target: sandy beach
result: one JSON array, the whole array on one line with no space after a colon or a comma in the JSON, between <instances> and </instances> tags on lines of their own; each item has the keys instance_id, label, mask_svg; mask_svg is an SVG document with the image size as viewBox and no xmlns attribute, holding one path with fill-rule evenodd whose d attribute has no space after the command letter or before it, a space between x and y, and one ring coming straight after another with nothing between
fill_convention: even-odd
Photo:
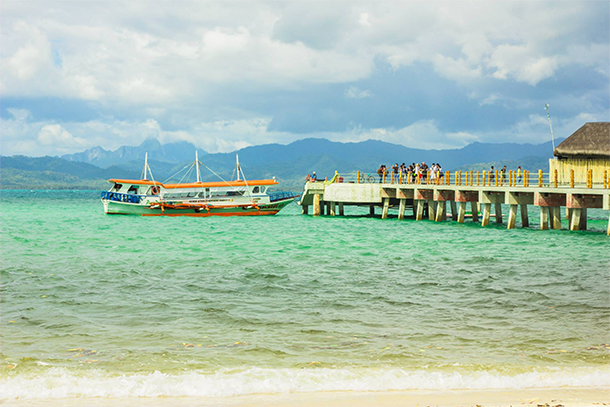
<instances>
[{"instance_id":1,"label":"sandy beach","mask_svg":"<svg viewBox=\"0 0 610 407\"><path fill-rule=\"evenodd\" d=\"M218 398L191 397L125 398L87 398L6 400L0 401L4 406L37 406L60 405L67 407L78 407L82 406L93 407L115 406L124 407L159 407L163 406L182 407L252 407L257 406L290 407L343 407L347 406L356 407L417 407L426 406L449 407L484 407L534 406L539 407L587 407L610 406L610 388L563 388L559 389L536 389L472 391L467 390L445 391L441 392L429 391L363 392L327 392L276 394L263 394Z\"/></svg>"}]
</instances>

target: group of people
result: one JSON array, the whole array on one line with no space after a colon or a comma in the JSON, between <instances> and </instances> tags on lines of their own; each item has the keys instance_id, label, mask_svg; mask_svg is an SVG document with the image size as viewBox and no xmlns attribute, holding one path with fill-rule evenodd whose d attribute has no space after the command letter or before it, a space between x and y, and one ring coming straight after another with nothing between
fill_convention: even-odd
<instances>
[{"instance_id":1,"label":"group of people","mask_svg":"<svg viewBox=\"0 0 610 407\"><path fill-rule=\"evenodd\" d=\"M505 164L502 169L498 170L498 181L503 183L506 179L507 168ZM518 166L518 169L516 171L516 182L518 183L522 183L523 177L523 171L521 166ZM496 168L492 165L489 172L489 176L490 182L495 182L496 172Z\"/></svg>"},{"instance_id":2,"label":"group of people","mask_svg":"<svg viewBox=\"0 0 610 407\"><path fill-rule=\"evenodd\" d=\"M390 181L386 178L390 177L395 182L400 182L401 179L406 181L409 174L411 178L410 181L412 183L421 182L425 177L429 177L430 181L434 182L442 180L443 174L440 163L433 163L430 167L424 162L420 163L413 163L407 167L405 163L400 164L396 163L389 168L382 164L377 171L379 177L380 183L384 183L384 177L386 182Z\"/></svg>"},{"instance_id":3,"label":"group of people","mask_svg":"<svg viewBox=\"0 0 610 407\"><path fill-rule=\"evenodd\" d=\"M413 163L407 167L405 163L400 164L396 163L390 167L382 164L377 171L380 183L387 183L392 182L397 183L401 182L418 183L422 183L429 180L432 183L442 182L444 175L440 163L433 163L430 167L424 162L420 163ZM497 171L493 165L489 171L489 182L496 182L496 171L498 178L498 182L503 184L506 179L506 175L508 171L506 166ZM515 172L516 178L516 182L521 183L523 179L524 172L520 165ZM307 174L306 182L314 182L318 180L315 170L311 175ZM321 179L323 182L325 179Z\"/></svg>"}]
</instances>

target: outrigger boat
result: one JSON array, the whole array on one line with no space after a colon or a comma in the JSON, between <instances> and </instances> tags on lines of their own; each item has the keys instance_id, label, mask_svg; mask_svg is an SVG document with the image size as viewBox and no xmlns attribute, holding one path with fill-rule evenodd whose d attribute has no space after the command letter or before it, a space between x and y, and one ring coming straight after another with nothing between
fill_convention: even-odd
<instances>
[{"instance_id":1,"label":"outrigger boat","mask_svg":"<svg viewBox=\"0 0 610 407\"><path fill-rule=\"evenodd\" d=\"M268 188L279 184L275 179L253 180L246 180L237 157L236 171L237 179L229 181L202 182L200 176L200 164L197 153L195 163L182 169L190 171L184 176L188 176L194 167L197 181L184 183L163 183L155 181L150 170L146 154L142 180L110 179L111 187L108 191L102 191L101 196L105 214L117 214L151 216L242 216L275 215L298 196L288 192L268 192Z\"/></svg>"}]
</instances>

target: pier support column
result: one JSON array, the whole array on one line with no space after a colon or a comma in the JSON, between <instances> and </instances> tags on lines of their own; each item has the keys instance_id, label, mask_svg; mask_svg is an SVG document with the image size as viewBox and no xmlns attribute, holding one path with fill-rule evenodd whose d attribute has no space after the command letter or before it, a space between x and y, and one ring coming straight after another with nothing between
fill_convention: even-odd
<instances>
[{"instance_id":1,"label":"pier support column","mask_svg":"<svg viewBox=\"0 0 610 407\"><path fill-rule=\"evenodd\" d=\"M455 191L451 190L444 190L438 189L433 192L433 200L436 207L435 215L434 220L438 222L447 220L447 202L451 202L453 208L455 205ZM452 217L456 217L455 209L452 213Z\"/></svg>"},{"instance_id":2,"label":"pier support column","mask_svg":"<svg viewBox=\"0 0 610 407\"><path fill-rule=\"evenodd\" d=\"M521 204L520 207L520 211L521 217L522 227L529 227L529 220L528 216L527 205L525 204Z\"/></svg>"},{"instance_id":3,"label":"pier support column","mask_svg":"<svg viewBox=\"0 0 610 407\"><path fill-rule=\"evenodd\" d=\"M479 220L479 206L478 202L473 202L475 201L471 202L471 208L472 218L473 222L478 222Z\"/></svg>"},{"instance_id":4,"label":"pier support column","mask_svg":"<svg viewBox=\"0 0 610 407\"><path fill-rule=\"evenodd\" d=\"M329 202L329 214L330 216L334 216L336 215L335 210L336 210L336 206L335 202Z\"/></svg>"},{"instance_id":5,"label":"pier support column","mask_svg":"<svg viewBox=\"0 0 610 407\"><path fill-rule=\"evenodd\" d=\"M566 194L547 192L534 192L534 205L540 206L541 226L540 225L541 230L549 230L549 219L551 223L550 227L555 228L560 225L560 214L555 215L556 211L555 207L558 208L562 206L567 206Z\"/></svg>"},{"instance_id":6,"label":"pier support column","mask_svg":"<svg viewBox=\"0 0 610 407\"><path fill-rule=\"evenodd\" d=\"M515 228L515 224L517 215L518 205L510 205L507 229L511 229Z\"/></svg>"},{"instance_id":7,"label":"pier support column","mask_svg":"<svg viewBox=\"0 0 610 407\"><path fill-rule=\"evenodd\" d=\"M557 229L557 230L561 229L561 222L560 207L550 207L551 226L552 229Z\"/></svg>"},{"instance_id":8,"label":"pier support column","mask_svg":"<svg viewBox=\"0 0 610 407\"><path fill-rule=\"evenodd\" d=\"M454 221L458 219L457 206L455 201L453 199L452 201L448 201L450 202L451 210L451 216Z\"/></svg>"},{"instance_id":9,"label":"pier support column","mask_svg":"<svg viewBox=\"0 0 610 407\"><path fill-rule=\"evenodd\" d=\"M572 232L573 231L579 230L580 226L581 214L582 209L580 208L572 208L570 211L570 215L571 217L569 223L569 228Z\"/></svg>"},{"instance_id":10,"label":"pier support column","mask_svg":"<svg viewBox=\"0 0 610 407\"><path fill-rule=\"evenodd\" d=\"M399 207L398 218L399 220L403 220L404 219L404 215L406 204L406 199L400 199L399 202Z\"/></svg>"},{"instance_id":11,"label":"pier support column","mask_svg":"<svg viewBox=\"0 0 610 407\"><path fill-rule=\"evenodd\" d=\"M313 216L319 216L320 214L320 195L318 194L314 194L313 201Z\"/></svg>"},{"instance_id":12,"label":"pier support column","mask_svg":"<svg viewBox=\"0 0 610 407\"><path fill-rule=\"evenodd\" d=\"M545 206L540 206L540 229L543 230L548 230L549 228L548 222L549 218L549 207Z\"/></svg>"},{"instance_id":13,"label":"pier support column","mask_svg":"<svg viewBox=\"0 0 610 407\"><path fill-rule=\"evenodd\" d=\"M338 204L339 206L339 214L340 216L344 216L344 203L340 203Z\"/></svg>"},{"instance_id":14,"label":"pier support column","mask_svg":"<svg viewBox=\"0 0 610 407\"><path fill-rule=\"evenodd\" d=\"M571 214L570 221L570 230L587 230L587 208L595 208L610 209L610 195L605 196L581 194L568 194L566 207L570 209ZM574 223L578 223L575 227L571 225ZM577 217L579 221L576 221ZM580 211L576 210L580 209Z\"/></svg>"},{"instance_id":15,"label":"pier support column","mask_svg":"<svg viewBox=\"0 0 610 407\"><path fill-rule=\"evenodd\" d=\"M433 200L428 200L428 219L431 220L435 220L436 216L436 208L435 201Z\"/></svg>"},{"instance_id":16,"label":"pier support column","mask_svg":"<svg viewBox=\"0 0 610 407\"><path fill-rule=\"evenodd\" d=\"M587 210L586 208L582 208L580 216L580 221L579 230L587 230Z\"/></svg>"},{"instance_id":17,"label":"pier support column","mask_svg":"<svg viewBox=\"0 0 610 407\"><path fill-rule=\"evenodd\" d=\"M307 205L302 205L302 213L303 215L307 215L308 214L308 210L309 206Z\"/></svg>"},{"instance_id":18,"label":"pier support column","mask_svg":"<svg viewBox=\"0 0 610 407\"><path fill-rule=\"evenodd\" d=\"M374 216L375 214L375 207L374 205L370 205L369 208L369 214L370 216Z\"/></svg>"},{"instance_id":19,"label":"pier support column","mask_svg":"<svg viewBox=\"0 0 610 407\"><path fill-rule=\"evenodd\" d=\"M436 215L436 219L435 217L436 222L445 221L446 219L446 201L439 201L437 202Z\"/></svg>"},{"instance_id":20,"label":"pier support column","mask_svg":"<svg viewBox=\"0 0 610 407\"><path fill-rule=\"evenodd\" d=\"M464 223L464 220L466 208L466 202L460 202L458 203L457 222L460 223ZM472 204L475 204L473 201Z\"/></svg>"},{"instance_id":21,"label":"pier support column","mask_svg":"<svg viewBox=\"0 0 610 407\"><path fill-rule=\"evenodd\" d=\"M388 217L389 203L389 198L383 198L383 206L382 215L382 219L386 219Z\"/></svg>"},{"instance_id":22,"label":"pier support column","mask_svg":"<svg viewBox=\"0 0 610 407\"><path fill-rule=\"evenodd\" d=\"M416 220L419 221L423 219L424 205L424 201L422 200L416 200L416 210L415 208L416 216Z\"/></svg>"},{"instance_id":23,"label":"pier support column","mask_svg":"<svg viewBox=\"0 0 610 407\"><path fill-rule=\"evenodd\" d=\"M502 222L502 211L501 204L499 203L495 203L495 213L496 223L501 224Z\"/></svg>"},{"instance_id":24,"label":"pier support column","mask_svg":"<svg viewBox=\"0 0 610 407\"><path fill-rule=\"evenodd\" d=\"M481 226L487 226L489 223L490 214L491 210L491 203L485 203L483 204L482 205L482 219Z\"/></svg>"},{"instance_id":25,"label":"pier support column","mask_svg":"<svg viewBox=\"0 0 610 407\"><path fill-rule=\"evenodd\" d=\"M480 190L478 196L478 202L480 202L483 208L484 224L482 222L482 226L487 226L489 223L491 205L494 204L496 221L498 224L502 223L502 212L501 205L505 200L505 192L499 192L492 190Z\"/></svg>"}]
</instances>

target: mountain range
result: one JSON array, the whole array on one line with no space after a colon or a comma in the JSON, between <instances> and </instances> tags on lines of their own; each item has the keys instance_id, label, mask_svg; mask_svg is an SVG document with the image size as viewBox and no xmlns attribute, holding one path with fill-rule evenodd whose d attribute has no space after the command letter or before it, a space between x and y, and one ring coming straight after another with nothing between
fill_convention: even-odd
<instances>
[{"instance_id":1,"label":"mountain range","mask_svg":"<svg viewBox=\"0 0 610 407\"><path fill-rule=\"evenodd\" d=\"M1 157L1 188L53 189L58 188L106 188L104 181L110 178L140 178L146 152L155 179L163 181L194 161L196 150L203 165L225 179L231 177L237 154L248 179L256 179L276 177L285 188L297 189L301 187L306 174L316 171L319 177L331 177L336 169L344 175L358 171L374 173L380 164L423 162L440 162L444 170L486 168L490 165L522 166L530 170L545 169L552 154L551 142L536 144L503 143L497 144L476 142L459 149L435 150L416 149L375 140L347 143L334 142L324 139L309 138L296 141L287 145L273 144L248 147L232 153L209 154L184 141L162 145L157 139L149 139L138 146L124 146L114 151L109 151L97 146L79 153L55 157L32 158L23 156ZM204 172L204 180L217 179L213 172Z\"/></svg>"},{"instance_id":2,"label":"mountain range","mask_svg":"<svg viewBox=\"0 0 610 407\"><path fill-rule=\"evenodd\" d=\"M187 160L194 156L195 151L198 151L200 157L207 154L204 150L198 149L193 145L185 141L181 141L162 145L157 139L149 138L143 142L140 146L123 146L114 151L108 151L99 146L84 151L84 152L60 156L61 158L69 161L89 163L104 168L113 165L120 165L130 161L143 161L147 152L149 159L166 162L182 162Z\"/></svg>"}]
</instances>

